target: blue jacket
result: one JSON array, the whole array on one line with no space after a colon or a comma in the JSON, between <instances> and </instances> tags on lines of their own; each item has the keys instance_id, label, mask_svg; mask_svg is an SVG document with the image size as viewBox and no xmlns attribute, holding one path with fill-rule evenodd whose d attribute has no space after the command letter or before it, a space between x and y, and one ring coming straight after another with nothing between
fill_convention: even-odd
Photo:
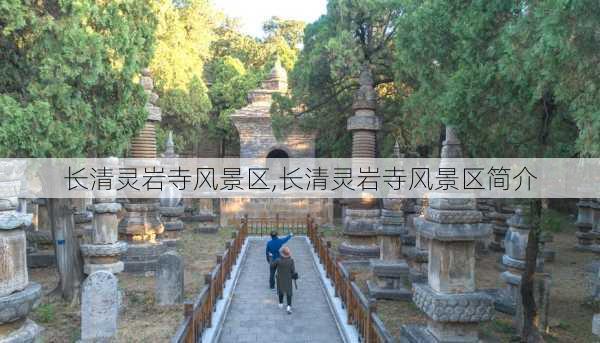
<instances>
[{"instance_id":1,"label":"blue jacket","mask_svg":"<svg viewBox=\"0 0 600 343\"><path fill-rule=\"evenodd\" d=\"M280 257L280 253L279 251L284 244L293 236L291 234L283 238L278 238L272 239L267 243L266 248L266 257L268 262L274 261L278 259Z\"/></svg>"}]
</instances>

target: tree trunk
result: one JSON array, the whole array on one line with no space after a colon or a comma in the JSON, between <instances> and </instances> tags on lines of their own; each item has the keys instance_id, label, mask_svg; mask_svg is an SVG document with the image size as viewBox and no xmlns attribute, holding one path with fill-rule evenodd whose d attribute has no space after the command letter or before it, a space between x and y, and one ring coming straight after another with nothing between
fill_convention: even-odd
<instances>
[{"instance_id":1,"label":"tree trunk","mask_svg":"<svg viewBox=\"0 0 600 343\"><path fill-rule=\"evenodd\" d=\"M538 329L539 318L534 296L534 281L539 250L539 234L541 218L542 203L541 199L533 199L530 204L531 210L531 219L533 226L529 232L526 250L525 265L525 269L522 275L520 291L523 307L523 328L520 334L521 342L531 343L544 341Z\"/></svg>"},{"instance_id":2,"label":"tree trunk","mask_svg":"<svg viewBox=\"0 0 600 343\"><path fill-rule=\"evenodd\" d=\"M83 260L81 255L78 241L75 236L73 212L70 199L48 199L48 208L50 219L54 243L57 269L59 276L59 282L56 290L62 297L65 301L76 302L79 300L79 290L81 282L83 279Z\"/></svg>"}]
</instances>

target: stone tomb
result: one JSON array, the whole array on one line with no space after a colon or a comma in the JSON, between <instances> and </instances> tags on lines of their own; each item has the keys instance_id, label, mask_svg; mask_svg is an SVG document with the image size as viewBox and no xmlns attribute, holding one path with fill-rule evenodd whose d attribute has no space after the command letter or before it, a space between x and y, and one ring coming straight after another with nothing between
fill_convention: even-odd
<instances>
[{"instance_id":1,"label":"stone tomb","mask_svg":"<svg viewBox=\"0 0 600 343\"><path fill-rule=\"evenodd\" d=\"M8 195L10 198L0 198L0 343L13 343L34 342L41 329L37 324L27 318L28 314L36 305L41 295L41 287L38 283L29 282L27 266L26 239L25 228L32 224L32 214L16 212L19 194L24 165L13 162L0 162L0 193Z\"/></svg>"},{"instance_id":2,"label":"stone tomb","mask_svg":"<svg viewBox=\"0 0 600 343\"><path fill-rule=\"evenodd\" d=\"M94 203L91 207L93 211L92 233L89 244L81 244L80 248L85 260L84 268L84 272L89 275L99 270L105 270L114 273L121 273L124 269L124 264L119 258L127 251L127 243L118 240L118 225L117 212L121 209L121 205L115 202L114 198L99 198L94 199Z\"/></svg>"},{"instance_id":3,"label":"stone tomb","mask_svg":"<svg viewBox=\"0 0 600 343\"><path fill-rule=\"evenodd\" d=\"M160 305L170 305L180 303L183 301L184 284L184 266L182 257L173 251L168 251L160 256L156 275L156 283L155 287L156 293L156 302Z\"/></svg>"},{"instance_id":4,"label":"stone tomb","mask_svg":"<svg viewBox=\"0 0 600 343\"><path fill-rule=\"evenodd\" d=\"M521 329L523 324L523 310L520 290L521 282L521 275L525 268L525 256L529 233L532 227L523 212L521 208L517 208L514 214L507 222L509 225L509 229L506 233L505 242L505 253L502 258L502 264L508 269L500 275L503 280L507 285L505 289L501 289L497 294L494 305L498 311L514 315L513 319L513 323L518 333ZM551 279L550 275L543 273L543 255L540 255L536 264L536 273L534 276L534 297L538 308L539 320L538 326L543 333L548 325L548 316Z\"/></svg>"},{"instance_id":5,"label":"stone tomb","mask_svg":"<svg viewBox=\"0 0 600 343\"><path fill-rule=\"evenodd\" d=\"M428 284L413 284L413 301L429 318L427 327L415 325L403 325L401 331L401 341L420 343L425 342L479 342L478 331L478 323L491 320L493 316L493 298L485 293L477 290L475 280L475 242L480 239L489 235L490 231L488 226L482 223L482 213L477 210L475 198L462 198L444 199L442 194L431 194L424 216L414 220L420 234L429 239L428 268ZM462 158L460 144L451 127L446 127L446 139L442 148L440 167L457 167L456 163L451 163L447 158Z\"/></svg>"},{"instance_id":6,"label":"stone tomb","mask_svg":"<svg viewBox=\"0 0 600 343\"><path fill-rule=\"evenodd\" d=\"M26 231L28 248L27 249L27 259L28 267L33 268L42 268L54 266L55 260L54 246L52 236L46 199L41 198L33 200L34 210L34 225L30 226Z\"/></svg>"},{"instance_id":7,"label":"stone tomb","mask_svg":"<svg viewBox=\"0 0 600 343\"><path fill-rule=\"evenodd\" d=\"M380 118L375 114L377 98L369 65L364 65L360 73L359 82L360 86L355 94L353 104L354 115L348 119L347 130L352 132L352 159L358 159L365 166L369 166L369 159L376 158L377 146L376 134L381 128ZM380 254L377 242L377 230L381 222L381 213L376 200L368 198L362 199L349 199L343 222L344 241L339 246L339 253L344 258L376 258ZM361 166L353 166L354 171Z\"/></svg>"},{"instance_id":8,"label":"stone tomb","mask_svg":"<svg viewBox=\"0 0 600 343\"><path fill-rule=\"evenodd\" d=\"M83 284L81 307L81 342L103 342L112 340L116 336L119 305L118 282L116 277L110 272L101 270L93 273L86 278Z\"/></svg>"}]
</instances>

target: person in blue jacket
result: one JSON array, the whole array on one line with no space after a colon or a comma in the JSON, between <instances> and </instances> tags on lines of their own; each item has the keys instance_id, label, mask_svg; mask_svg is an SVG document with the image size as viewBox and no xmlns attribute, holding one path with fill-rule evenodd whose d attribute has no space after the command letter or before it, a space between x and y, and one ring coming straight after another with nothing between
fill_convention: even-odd
<instances>
[{"instance_id":1,"label":"person in blue jacket","mask_svg":"<svg viewBox=\"0 0 600 343\"><path fill-rule=\"evenodd\" d=\"M266 248L266 257L269 264L270 275L269 278L269 286L271 290L275 291L275 276L277 265L271 263L280 258L280 250L283 245L292 237L292 232L287 236L283 238L279 238L277 231L271 231L271 240L267 243Z\"/></svg>"}]
</instances>

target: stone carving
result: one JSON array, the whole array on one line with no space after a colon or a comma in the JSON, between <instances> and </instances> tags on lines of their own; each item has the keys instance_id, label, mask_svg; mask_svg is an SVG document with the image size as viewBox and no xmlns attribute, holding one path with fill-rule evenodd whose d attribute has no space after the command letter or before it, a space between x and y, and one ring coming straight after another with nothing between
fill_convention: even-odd
<instances>
[{"instance_id":1,"label":"stone carving","mask_svg":"<svg viewBox=\"0 0 600 343\"><path fill-rule=\"evenodd\" d=\"M339 245L339 251L342 256L350 258L375 258L379 256L379 248L377 244L377 231L381 223L381 214L377 202L370 198L354 199L348 201L348 207L345 211L343 222L345 240ZM380 128L381 124L375 114L376 104L376 95L373 85L372 75L368 65L364 65L360 73L359 82L360 86L355 94L353 104L354 116L349 118L347 127L352 133L352 159L364 158L363 162L368 164L367 160L376 157L376 133Z\"/></svg>"},{"instance_id":2,"label":"stone carving","mask_svg":"<svg viewBox=\"0 0 600 343\"><path fill-rule=\"evenodd\" d=\"M183 214L185 210L182 200L182 192L174 185L170 183L162 190L160 197L160 211L161 217L165 230L162 238L163 244L167 245L167 247L176 247L180 238L181 233L184 229L184 225L180 218ZM172 135L170 131L166 143L166 150L162 157L167 158L177 158L178 156L174 150L174 145ZM175 166L167 165L165 168L177 167Z\"/></svg>"},{"instance_id":3,"label":"stone carving","mask_svg":"<svg viewBox=\"0 0 600 343\"><path fill-rule=\"evenodd\" d=\"M118 222L117 213L121 210L121 205L116 202L116 191L103 191L102 194L98 194L94 197L93 204L89 206L93 214L91 236L88 243L80 245L80 249L84 258L84 272L89 275L97 271L103 270L113 273L119 273L123 271L124 265L120 258L127 250L127 243L118 240ZM111 159L113 166L117 166L117 158Z\"/></svg>"},{"instance_id":4,"label":"stone carving","mask_svg":"<svg viewBox=\"0 0 600 343\"><path fill-rule=\"evenodd\" d=\"M478 342L477 322L491 320L493 313L493 298L483 292L477 290L475 282L475 241L489 235L489 227L481 222L481 217L472 214L477 211L475 199L444 199L441 194L432 194L424 216L415 219L415 224L419 233L428 239L428 277L427 284L413 284L414 292L414 302L429 318L427 327L404 325L401 331L401 340L409 342ZM447 127L445 140L442 149L442 156L440 167L456 166L459 162L447 158L461 158L462 154L459 142L451 127ZM456 215L436 217L440 222L432 221L427 215L431 209L441 211L440 213L456 211ZM474 221L475 216L480 219Z\"/></svg>"},{"instance_id":5,"label":"stone carving","mask_svg":"<svg viewBox=\"0 0 600 343\"><path fill-rule=\"evenodd\" d=\"M168 251L160 256L156 275L156 300L159 305L170 305L183 302L184 280L184 267L182 257L173 251Z\"/></svg>"},{"instance_id":6,"label":"stone carving","mask_svg":"<svg viewBox=\"0 0 600 343\"><path fill-rule=\"evenodd\" d=\"M117 330L118 308L119 306L118 301L119 297L117 285L117 279L111 272L100 270L89 275L83 283L81 307L81 342L103 342L112 340L116 336Z\"/></svg>"},{"instance_id":7,"label":"stone carving","mask_svg":"<svg viewBox=\"0 0 600 343\"><path fill-rule=\"evenodd\" d=\"M0 342L13 343L34 342L41 329L37 324L26 318L41 296L41 286L36 283L29 282L27 267L26 242L25 228L30 226L32 221L32 214L17 212L17 197L20 193L21 182L19 180L23 177L24 165L10 162L0 162L0 193L7 198L0 198Z\"/></svg>"},{"instance_id":8,"label":"stone carving","mask_svg":"<svg viewBox=\"0 0 600 343\"><path fill-rule=\"evenodd\" d=\"M415 284L414 289L413 301L421 309L432 319L436 321L447 322L466 322L464 323L487 321L493 319L493 313L492 298L483 293L442 294L434 292L431 288L423 284Z\"/></svg>"}]
</instances>

